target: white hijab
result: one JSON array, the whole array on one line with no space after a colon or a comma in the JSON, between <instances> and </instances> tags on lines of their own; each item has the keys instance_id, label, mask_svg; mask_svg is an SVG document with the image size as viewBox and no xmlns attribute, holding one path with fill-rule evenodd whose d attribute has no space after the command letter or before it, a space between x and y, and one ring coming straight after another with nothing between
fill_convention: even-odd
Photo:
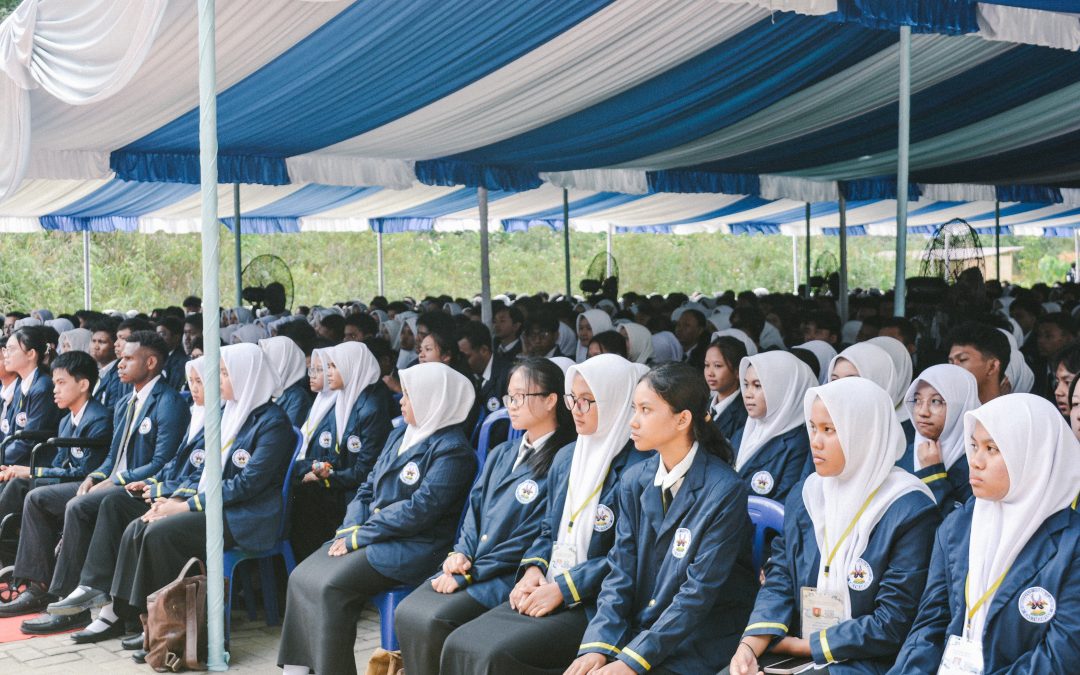
<instances>
[{"instance_id":1,"label":"white hijab","mask_svg":"<svg viewBox=\"0 0 1080 675\"><path fill-rule=\"evenodd\" d=\"M633 414L631 405L633 392L641 376L640 365L634 364L615 354L602 354L568 369L565 382L565 393L572 393L575 378L580 375L591 391L597 406L598 424L595 432L588 435L579 435L575 444L570 471L568 492L563 508L556 542L574 544L576 554L575 565L585 561L593 533L600 493L583 503L606 479L612 461L623 449L630 437L630 420ZM572 532L568 533L570 516L580 508Z\"/></svg>"},{"instance_id":2,"label":"white hijab","mask_svg":"<svg viewBox=\"0 0 1080 675\"><path fill-rule=\"evenodd\" d=\"M28 327L39 326L43 325L42 320L32 317L28 317L17 320L14 325L14 329L17 330L21 328Z\"/></svg>"},{"instance_id":3,"label":"white hijab","mask_svg":"<svg viewBox=\"0 0 1080 675\"><path fill-rule=\"evenodd\" d=\"M804 424L802 403L805 392L818 381L808 365L789 352L773 351L745 357L739 365L740 392L745 393L746 370L752 365L761 384L766 403L766 415L762 418L748 417L737 453L735 467L737 472L771 439Z\"/></svg>"},{"instance_id":4,"label":"white hijab","mask_svg":"<svg viewBox=\"0 0 1080 675\"><path fill-rule=\"evenodd\" d=\"M196 404L193 398L193 402L190 408L190 419L185 444L190 443L199 432L203 429L205 416L205 410L204 406ZM185 363L186 378L190 381L193 373L202 381L205 383L205 357L198 357Z\"/></svg>"},{"instance_id":5,"label":"white hijab","mask_svg":"<svg viewBox=\"0 0 1080 675\"><path fill-rule=\"evenodd\" d=\"M64 353L70 351L81 351L89 354L92 337L92 331L82 328L76 328L60 333L58 344L58 353Z\"/></svg>"},{"instance_id":6,"label":"white hijab","mask_svg":"<svg viewBox=\"0 0 1080 675\"><path fill-rule=\"evenodd\" d=\"M52 319L44 321L44 325L53 328L59 335L69 331L73 330L75 327L70 320L63 318L56 319Z\"/></svg>"},{"instance_id":7,"label":"white hijab","mask_svg":"<svg viewBox=\"0 0 1080 675\"><path fill-rule=\"evenodd\" d=\"M562 370L565 375L569 368L575 364L573 360L569 358L561 356L556 356L554 357L548 357L548 360L554 363Z\"/></svg>"},{"instance_id":8,"label":"white hijab","mask_svg":"<svg viewBox=\"0 0 1080 675\"><path fill-rule=\"evenodd\" d=\"M1034 385L1034 373L1028 365L1013 336L1010 332L1003 329L997 329L1005 335L1010 345L1010 361L1005 372L1005 376L1011 384L1011 393L1029 393Z\"/></svg>"},{"instance_id":9,"label":"white hijab","mask_svg":"<svg viewBox=\"0 0 1080 675\"><path fill-rule=\"evenodd\" d=\"M841 343L844 345L849 345L855 343L863 322L858 320L850 320L843 324L841 331Z\"/></svg>"},{"instance_id":10,"label":"white hijab","mask_svg":"<svg viewBox=\"0 0 1080 675\"><path fill-rule=\"evenodd\" d=\"M746 349L747 356L753 356L759 353L758 347L748 335L740 329L734 328L728 328L712 333L711 340L715 340L721 337L731 337L736 339L743 343Z\"/></svg>"},{"instance_id":11,"label":"white hijab","mask_svg":"<svg viewBox=\"0 0 1080 675\"><path fill-rule=\"evenodd\" d=\"M266 329L261 325L254 323L249 323L236 326L235 330L231 332L231 339L233 344L248 344L257 345L260 340L268 337Z\"/></svg>"},{"instance_id":12,"label":"white hijab","mask_svg":"<svg viewBox=\"0 0 1080 675\"><path fill-rule=\"evenodd\" d=\"M301 430L304 439L302 448L298 457L299 460L305 459L309 444L316 430L320 425L324 418L335 405L338 393L330 389L326 364L328 360L330 349L314 349L311 358L311 367L315 366L317 360L323 368L323 380L322 387L318 393Z\"/></svg>"},{"instance_id":13,"label":"white hijab","mask_svg":"<svg viewBox=\"0 0 1080 675\"><path fill-rule=\"evenodd\" d=\"M36 309L31 312L31 317L32 317L44 323L45 322L53 319L54 317L53 313L47 309Z\"/></svg>"},{"instance_id":14,"label":"white hijab","mask_svg":"<svg viewBox=\"0 0 1080 675\"><path fill-rule=\"evenodd\" d=\"M352 409L360 395L366 388L382 379L378 362L366 345L360 342L346 342L329 349L329 358L341 375L344 387L338 394L335 405L335 416L337 431L337 439L339 444L344 436Z\"/></svg>"},{"instance_id":15,"label":"white hijab","mask_svg":"<svg viewBox=\"0 0 1080 675\"><path fill-rule=\"evenodd\" d=\"M734 308L727 305L718 305L708 319L719 332L731 327L730 317L734 310Z\"/></svg>"},{"instance_id":16,"label":"white hijab","mask_svg":"<svg viewBox=\"0 0 1080 675\"><path fill-rule=\"evenodd\" d=\"M785 349L786 347L780 332L778 328L770 322L766 321L760 335L761 348L765 349L770 348Z\"/></svg>"},{"instance_id":17,"label":"white hijab","mask_svg":"<svg viewBox=\"0 0 1080 675\"><path fill-rule=\"evenodd\" d=\"M396 319L388 319L382 322L380 326L380 331L382 331L390 344L392 350L396 350L400 349L400 336L405 322L395 318Z\"/></svg>"},{"instance_id":18,"label":"white hijab","mask_svg":"<svg viewBox=\"0 0 1080 675\"><path fill-rule=\"evenodd\" d=\"M888 336L879 336L866 341L883 349L888 355L893 365L894 382L892 388L886 390L893 400L901 422L907 421L909 417L903 403L907 388L913 378L913 363L907 348L901 340Z\"/></svg>"},{"instance_id":19,"label":"white hijab","mask_svg":"<svg viewBox=\"0 0 1080 675\"><path fill-rule=\"evenodd\" d=\"M584 312L578 316L575 322L575 327L579 328L582 318L587 320L592 330L593 335L614 329L609 315L602 310L592 309ZM581 344L579 341L576 352L576 359L579 364L586 359L588 351L588 344Z\"/></svg>"},{"instance_id":20,"label":"white hijab","mask_svg":"<svg viewBox=\"0 0 1080 675\"><path fill-rule=\"evenodd\" d=\"M655 363L660 364L668 362L681 362L684 354L682 346L675 335L669 331L662 331L652 335L653 353L653 359Z\"/></svg>"},{"instance_id":21,"label":"white hijab","mask_svg":"<svg viewBox=\"0 0 1080 675\"><path fill-rule=\"evenodd\" d=\"M924 382L937 391L946 404L946 419L940 436L938 440L944 465L948 470L957 461L963 457L965 450L965 439L963 426L964 414L980 406L977 383L975 377L965 369L951 364L939 364L926 369L919 376L909 387L905 396L905 404L912 419L915 418L913 400L919 385ZM919 461L917 449L921 443L927 440L916 428L914 443L914 467L916 471L924 468Z\"/></svg>"},{"instance_id":22,"label":"white hijab","mask_svg":"<svg viewBox=\"0 0 1080 675\"><path fill-rule=\"evenodd\" d=\"M821 399L831 415L845 459L845 467L837 477L823 477L815 473L806 478L802 492L803 500L813 524L815 537L820 554L820 564L817 579L817 588L841 594L845 601L845 620L851 618L848 575L865 550L875 527L892 503L907 493L922 492L932 503L933 497L928 487L913 475L895 466L905 451L906 441L887 392L871 381L863 378L844 378L809 390L804 397L803 408L808 430L814 400ZM847 537L840 541L842 535L857 516L858 520ZM830 573L826 575L825 568L832 553Z\"/></svg>"},{"instance_id":23,"label":"white hijab","mask_svg":"<svg viewBox=\"0 0 1080 675\"><path fill-rule=\"evenodd\" d=\"M628 345L628 357L632 362L645 364L653 355L653 350L652 335L648 328L633 322L621 324L620 328L625 332Z\"/></svg>"},{"instance_id":24,"label":"white hijab","mask_svg":"<svg viewBox=\"0 0 1080 675\"><path fill-rule=\"evenodd\" d=\"M576 354L578 341L576 333L573 328L560 320L558 323L558 332L557 345L560 352L572 359Z\"/></svg>"},{"instance_id":25,"label":"white hijab","mask_svg":"<svg viewBox=\"0 0 1080 675\"><path fill-rule=\"evenodd\" d=\"M399 373L403 391L409 398L417 424L408 426L398 450L398 455L423 441L440 429L463 422L467 417L475 399L475 390L472 383L463 375L443 363L429 362L419 364Z\"/></svg>"},{"instance_id":26,"label":"white hijab","mask_svg":"<svg viewBox=\"0 0 1080 675\"><path fill-rule=\"evenodd\" d=\"M275 380L274 399L280 397L287 388L307 377L306 360L302 351L291 338L283 336L277 336L261 339L258 343L264 354L270 367Z\"/></svg>"},{"instance_id":27,"label":"white hijab","mask_svg":"<svg viewBox=\"0 0 1080 675\"><path fill-rule=\"evenodd\" d=\"M827 379L831 380L837 363L839 359L844 359L850 362L858 372L858 376L873 382L892 396L890 392L895 388L895 370L892 361L886 351L879 346L866 341L849 346L834 357L829 363L827 375ZM903 399L903 395L907 387L894 400L894 405Z\"/></svg>"},{"instance_id":28,"label":"white hijab","mask_svg":"<svg viewBox=\"0 0 1080 675\"><path fill-rule=\"evenodd\" d=\"M964 416L964 437L970 441L976 422L980 422L993 439L1007 466L1010 483L1008 492L1000 502L976 498L971 524L968 554L969 569L967 595L973 599L981 598L1005 571L1009 569L1033 535L1050 516L1070 506L1080 488L1080 445L1055 405L1040 397L1029 394L1010 394L992 400ZM992 593L971 619L970 628L965 627L964 636L981 642L988 610L994 597Z\"/></svg>"},{"instance_id":29,"label":"white hijab","mask_svg":"<svg viewBox=\"0 0 1080 675\"><path fill-rule=\"evenodd\" d=\"M807 350L814 354L818 361L819 365L819 384L826 384L829 380L831 364L833 360L837 355L836 349L830 344L822 340L813 340L797 346L796 348Z\"/></svg>"}]
</instances>

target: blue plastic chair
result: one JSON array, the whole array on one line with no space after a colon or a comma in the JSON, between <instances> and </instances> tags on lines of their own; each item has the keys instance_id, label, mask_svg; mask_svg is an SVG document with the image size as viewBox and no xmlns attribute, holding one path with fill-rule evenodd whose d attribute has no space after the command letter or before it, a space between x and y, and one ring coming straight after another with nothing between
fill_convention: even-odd
<instances>
[{"instance_id":1,"label":"blue plastic chair","mask_svg":"<svg viewBox=\"0 0 1080 675\"><path fill-rule=\"evenodd\" d=\"M226 623L225 632L227 641L230 635L231 619L231 605L234 588L233 582L237 566L248 559L258 561L267 626L274 626L280 624L280 616L277 599L277 584L272 561L275 556L282 556L288 576L296 566L291 543L287 535L292 497L292 475L297 456L303 447L303 436L299 429L292 427L297 439L295 448L290 460L282 489L283 510L276 543L272 548L264 551L250 551L237 548L223 552L225 576L228 583L228 592L226 597L225 616ZM253 592L253 574L249 574L247 581L242 587L249 619L253 621L257 617Z\"/></svg>"},{"instance_id":2,"label":"blue plastic chair","mask_svg":"<svg viewBox=\"0 0 1080 675\"><path fill-rule=\"evenodd\" d=\"M491 429L497 422L504 421L509 425L509 417L508 412L505 408L501 408L486 416L480 430L477 451L478 458L481 468L486 460L487 455L490 449L490 443ZM523 431L517 430L510 426L507 440L513 441L519 438L523 435Z\"/></svg>"},{"instance_id":3,"label":"blue plastic chair","mask_svg":"<svg viewBox=\"0 0 1080 675\"><path fill-rule=\"evenodd\" d=\"M753 565L756 570L761 570L764 564L766 555L765 544L768 530L779 534L783 533L784 513L784 507L779 502L751 494L748 499L748 512L754 527L752 550Z\"/></svg>"}]
</instances>

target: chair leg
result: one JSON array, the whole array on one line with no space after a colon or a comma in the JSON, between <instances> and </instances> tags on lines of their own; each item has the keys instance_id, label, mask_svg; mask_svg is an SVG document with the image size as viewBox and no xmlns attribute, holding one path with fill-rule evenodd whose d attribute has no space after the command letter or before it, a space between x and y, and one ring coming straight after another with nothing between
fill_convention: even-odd
<instances>
[{"instance_id":1,"label":"chair leg","mask_svg":"<svg viewBox=\"0 0 1080 675\"><path fill-rule=\"evenodd\" d=\"M265 621L267 626L275 626L280 624L280 616L278 607L276 578L272 557L259 558L260 577L263 589L263 602L266 615Z\"/></svg>"},{"instance_id":2,"label":"chair leg","mask_svg":"<svg viewBox=\"0 0 1080 675\"><path fill-rule=\"evenodd\" d=\"M287 538L281 545L281 551L284 562L287 575L291 575L296 566L296 563L291 543Z\"/></svg>"}]
</instances>

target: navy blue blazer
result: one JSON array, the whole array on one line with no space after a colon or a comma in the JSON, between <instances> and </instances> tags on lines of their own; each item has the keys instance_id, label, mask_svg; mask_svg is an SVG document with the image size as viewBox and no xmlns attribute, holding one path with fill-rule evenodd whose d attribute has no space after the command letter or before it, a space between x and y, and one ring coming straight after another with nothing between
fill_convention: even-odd
<instances>
[{"instance_id":1,"label":"navy blue blazer","mask_svg":"<svg viewBox=\"0 0 1080 675\"><path fill-rule=\"evenodd\" d=\"M82 480L103 462L109 451L108 447L96 448L64 447L57 450L50 466L41 466L42 460L38 458L34 478L53 478L68 481ZM65 416L60 424L57 437L68 438L83 438L97 440L109 440L112 436L112 411L91 397L87 403L78 426L72 425L70 412Z\"/></svg>"},{"instance_id":2,"label":"navy blue blazer","mask_svg":"<svg viewBox=\"0 0 1080 675\"><path fill-rule=\"evenodd\" d=\"M399 455L398 450L407 427L403 425L390 433L386 446L372 470L348 506L345 518L334 537L344 539L350 552L365 547L368 562L383 575L407 584L420 584L443 559L453 543L457 525L477 469L476 453L469 445L459 425L443 428Z\"/></svg>"},{"instance_id":3,"label":"navy blue blazer","mask_svg":"<svg viewBox=\"0 0 1080 675\"><path fill-rule=\"evenodd\" d=\"M311 436L303 459L297 459L293 470L292 479L295 484L300 484L304 475L311 470L314 461L333 462L338 459L339 449L336 442L334 409L330 408L320 421ZM323 480L323 486L329 488L330 484L329 480Z\"/></svg>"},{"instance_id":4,"label":"navy blue blazer","mask_svg":"<svg viewBox=\"0 0 1080 675\"><path fill-rule=\"evenodd\" d=\"M159 472L145 481L153 487L151 493L154 498L174 496L188 498L197 493L197 487L205 462L205 428L201 428L190 442L186 442L186 436L177 452Z\"/></svg>"},{"instance_id":5,"label":"navy blue blazer","mask_svg":"<svg viewBox=\"0 0 1080 675\"><path fill-rule=\"evenodd\" d=\"M53 384L50 374L40 371L35 375L28 392L24 396L21 385L21 378L17 381L12 401L9 407L9 433L20 431L44 431L57 432L61 420L65 414L56 406L53 396ZM30 452L37 441L17 440L7 445L5 452L5 462L10 465L29 465ZM43 463L48 463L52 457L43 457Z\"/></svg>"},{"instance_id":6,"label":"navy blue blazer","mask_svg":"<svg viewBox=\"0 0 1080 675\"><path fill-rule=\"evenodd\" d=\"M94 389L94 397L112 411L115 407L132 389L131 385L125 384L120 380L118 372L118 362L116 362L109 369L99 380Z\"/></svg>"},{"instance_id":7,"label":"navy blue blazer","mask_svg":"<svg viewBox=\"0 0 1080 675\"><path fill-rule=\"evenodd\" d=\"M227 456L223 462L221 489L225 520L239 548L251 551L264 551L276 544L283 515L282 493L285 477L296 443L295 432L283 410L268 401L252 411L229 447ZM205 493L197 492L186 500L191 511L202 511L205 505ZM177 491L177 496L182 496L181 490L198 490L198 477L190 477Z\"/></svg>"},{"instance_id":8,"label":"navy blue blazer","mask_svg":"<svg viewBox=\"0 0 1080 675\"><path fill-rule=\"evenodd\" d=\"M302 427L307 417L314 400L307 385L307 379L304 378L287 387L283 392L274 402L284 410L291 424L298 428Z\"/></svg>"},{"instance_id":9,"label":"navy blue blazer","mask_svg":"<svg viewBox=\"0 0 1080 675\"><path fill-rule=\"evenodd\" d=\"M515 582L516 573L523 555L539 533L541 524L546 512L549 473L542 477L535 475L526 462L514 469L522 439L498 445L489 455L480 478L470 493L468 509L454 551L463 554L471 560L471 566L467 574L454 576L461 587L465 587L468 594L489 609L506 601Z\"/></svg>"},{"instance_id":10,"label":"navy blue blazer","mask_svg":"<svg viewBox=\"0 0 1080 675\"><path fill-rule=\"evenodd\" d=\"M361 392L351 410L341 442L337 442L337 429L336 418L332 410L328 415L335 451L333 458L334 471L329 478L329 487L355 491L367 477L375 465L392 429L392 420L401 413L388 387L380 380L370 385Z\"/></svg>"},{"instance_id":11,"label":"navy blue blazer","mask_svg":"<svg viewBox=\"0 0 1080 675\"><path fill-rule=\"evenodd\" d=\"M757 585L751 559L751 524L748 516L746 483L722 459L699 450L665 515L660 489L653 484L660 460L657 454L625 471L618 492L620 518L616 526L616 542L608 557L611 570L604 580L597 602L597 610L584 635L578 654L593 652L619 659L639 674L658 666L677 673L716 673L730 661L753 605Z\"/></svg>"},{"instance_id":12,"label":"navy blue blazer","mask_svg":"<svg viewBox=\"0 0 1080 675\"><path fill-rule=\"evenodd\" d=\"M628 468L649 458L654 453L637 451L631 441L630 440L613 460L598 499L598 515L586 560L554 578L563 595L564 605L569 608L585 602L589 618L595 611L595 603L601 584L609 569L607 556L615 541L615 526L620 517L617 491L621 477ZM529 566L536 566L546 574L555 542L558 538L560 524L569 486L569 478L575 442L559 450L549 472L548 504L539 535L525 553L518 570L518 579ZM601 512L608 517L600 518Z\"/></svg>"},{"instance_id":13,"label":"navy blue blazer","mask_svg":"<svg viewBox=\"0 0 1080 675\"><path fill-rule=\"evenodd\" d=\"M166 359L162 372L162 376L173 389L178 392L183 388L186 383L186 363L190 359L181 345L171 352Z\"/></svg>"},{"instance_id":14,"label":"navy blue blazer","mask_svg":"<svg viewBox=\"0 0 1080 675\"><path fill-rule=\"evenodd\" d=\"M941 511L943 516L949 515L954 509L967 503L973 496L969 481L969 467L966 457L962 456L948 469L941 463L926 467L913 473L919 478L930 488Z\"/></svg>"},{"instance_id":15,"label":"navy blue blazer","mask_svg":"<svg viewBox=\"0 0 1080 675\"><path fill-rule=\"evenodd\" d=\"M767 441L737 473L746 481L751 493L777 501L784 502L793 487L814 470L807 431L802 424ZM741 429L732 441L732 445L737 455L743 433Z\"/></svg>"},{"instance_id":16,"label":"navy blue blazer","mask_svg":"<svg viewBox=\"0 0 1080 675\"><path fill-rule=\"evenodd\" d=\"M900 497L889 507L872 532L867 547L861 557L869 569L871 581L864 589L850 592L852 618L826 630L808 636L815 663L828 666L833 675L886 672L894 662L900 645L912 624L926 580L932 540L941 517L936 506L924 493L914 492ZM785 503L784 533L772 541L772 556L765 568L765 583L758 594L745 635L801 636L801 622L799 611L801 587L817 585L820 556L815 537L813 523L805 507L800 483Z\"/></svg>"},{"instance_id":17,"label":"navy blue blazer","mask_svg":"<svg viewBox=\"0 0 1080 675\"><path fill-rule=\"evenodd\" d=\"M180 395L163 379L159 379L154 385L141 409L136 416L126 450L126 469L113 478L114 485L122 485L134 481L141 481L157 473L173 456L185 438L190 416L189 408ZM125 431L125 420L128 405L135 393L134 389L114 407L112 447L104 463L89 476L103 481L110 476L118 459Z\"/></svg>"},{"instance_id":18,"label":"navy blue blazer","mask_svg":"<svg viewBox=\"0 0 1080 675\"><path fill-rule=\"evenodd\" d=\"M1067 507L1048 518L1025 545L991 600L982 641L985 674L1074 673L1080 660L1080 645L1075 638L1080 632L1080 514ZM890 673L937 672L949 635L962 635L966 612L964 591L968 570L968 548L974 500L953 512L937 532L926 586L915 622Z\"/></svg>"},{"instance_id":19,"label":"navy blue blazer","mask_svg":"<svg viewBox=\"0 0 1080 675\"><path fill-rule=\"evenodd\" d=\"M721 433L725 439L732 440L737 434L741 435L742 430L746 423L748 416L743 399L740 395L736 395L734 400L727 406L721 414L711 421Z\"/></svg>"}]
</instances>

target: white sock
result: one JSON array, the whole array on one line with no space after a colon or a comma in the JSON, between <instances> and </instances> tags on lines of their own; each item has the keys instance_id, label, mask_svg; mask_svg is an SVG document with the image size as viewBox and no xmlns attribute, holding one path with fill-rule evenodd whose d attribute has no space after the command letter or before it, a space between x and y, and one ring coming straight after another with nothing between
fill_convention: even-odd
<instances>
[{"instance_id":1,"label":"white sock","mask_svg":"<svg viewBox=\"0 0 1080 675\"><path fill-rule=\"evenodd\" d=\"M92 623L87 626L85 630L92 633L99 633L108 629L112 623L115 623L119 618L114 612L112 602L102 608L97 618Z\"/></svg>"},{"instance_id":2,"label":"white sock","mask_svg":"<svg viewBox=\"0 0 1080 675\"><path fill-rule=\"evenodd\" d=\"M292 665L287 664L283 666L283 675L309 675L310 672L310 668L306 666Z\"/></svg>"}]
</instances>

